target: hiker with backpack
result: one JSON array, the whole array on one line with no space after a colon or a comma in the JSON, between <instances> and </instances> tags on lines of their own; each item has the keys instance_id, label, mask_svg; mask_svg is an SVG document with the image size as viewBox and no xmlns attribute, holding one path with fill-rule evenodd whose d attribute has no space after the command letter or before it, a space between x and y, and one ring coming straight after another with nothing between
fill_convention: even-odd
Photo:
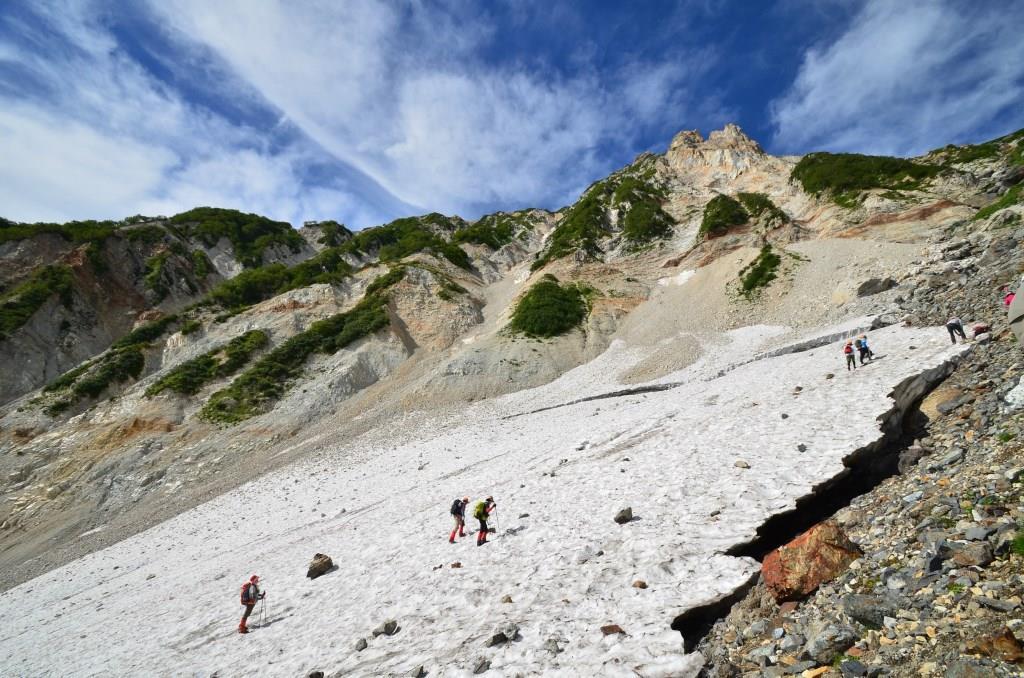
<instances>
[{"instance_id":1,"label":"hiker with backpack","mask_svg":"<svg viewBox=\"0 0 1024 678\"><path fill-rule=\"evenodd\" d=\"M489 530L487 524L487 520L490 515L496 508L496 504L490 495L483 501L481 501L476 504L473 515L479 522L480 526L476 545L480 546L487 542L486 536Z\"/></svg>"},{"instance_id":2,"label":"hiker with backpack","mask_svg":"<svg viewBox=\"0 0 1024 678\"><path fill-rule=\"evenodd\" d=\"M952 317L947 321L946 326L953 344L957 343L956 338L957 334L961 337L962 341L966 341L966 335L961 320L957 317Z\"/></svg>"},{"instance_id":3,"label":"hiker with backpack","mask_svg":"<svg viewBox=\"0 0 1024 678\"><path fill-rule=\"evenodd\" d=\"M449 513L452 515L455 522L455 526L450 534L449 543L455 543L456 532L459 537L464 537L465 521L465 511L469 501L468 497L454 500Z\"/></svg>"},{"instance_id":4,"label":"hiker with backpack","mask_svg":"<svg viewBox=\"0 0 1024 678\"><path fill-rule=\"evenodd\" d=\"M238 632L243 634L248 632L248 628L246 622L257 602L265 598L265 592L261 592L258 585L259 579L258 575L252 575L249 581L242 585L240 600L245 609L238 628Z\"/></svg>"},{"instance_id":5,"label":"hiker with backpack","mask_svg":"<svg viewBox=\"0 0 1024 678\"><path fill-rule=\"evenodd\" d=\"M865 365L865 361L871 359L873 356L868 347L867 340L865 335L860 335L854 340L854 345L858 352L861 366Z\"/></svg>"},{"instance_id":6,"label":"hiker with backpack","mask_svg":"<svg viewBox=\"0 0 1024 678\"><path fill-rule=\"evenodd\" d=\"M855 354L852 340L847 340L842 351L846 357L846 364L847 370L856 369L856 356Z\"/></svg>"}]
</instances>

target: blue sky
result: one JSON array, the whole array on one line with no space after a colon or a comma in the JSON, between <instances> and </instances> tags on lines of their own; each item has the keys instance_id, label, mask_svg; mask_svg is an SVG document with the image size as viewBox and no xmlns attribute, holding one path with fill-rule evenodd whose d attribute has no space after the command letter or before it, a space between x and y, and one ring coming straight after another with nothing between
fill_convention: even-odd
<instances>
[{"instance_id":1,"label":"blue sky","mask_svg":"<svg viewBox=\"0 0 1024 678\"><path fill-rule=\"evenodd\" d=\"M1024 126L1024 3L884 0L785 0L775 3L703 0L675 2L285 2L281 0L77 0L5 0L0 12L0 215L22 221L123 217L132 214L169 214L199 205L232 207L290 221L333 218L358 229L409 214L437 211L473 218L491 211L532 206L555 208L573 201L584 187L646 150L663 151L679 129L709 131L733 120L772 153L798 154L818 150L912 155L946 143L978 142Z\"/></svg>"}]
</instances>

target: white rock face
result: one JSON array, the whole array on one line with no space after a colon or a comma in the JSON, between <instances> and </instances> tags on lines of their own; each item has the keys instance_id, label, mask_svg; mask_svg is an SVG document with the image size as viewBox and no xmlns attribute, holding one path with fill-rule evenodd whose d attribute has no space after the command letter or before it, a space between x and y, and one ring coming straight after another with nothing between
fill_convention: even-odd
<instances>
[{"instance_id":1,"label":"white rock face","mask_svg":"<svg viewBox=\"0 0 1024 678\"><path fill-rule=\"evenodd\" d=\"M607 365L625 369L644 355L615 343L607 356L582 366L549 385L480 404L451 419L429 419L411 427L351 441L322 438L319 452L300 465L265 477L118 544L0 595L8 619L0 643L6 670L16 675L59 673L125 675L150 666L185 675L303 675L314 670L363 676L404 673L421 664L434 676L465 676L484 658L496 674L694 676L702 659L683 653L681 637L668 627L676 614L729 592L756 571L756 562L721 555L729 546L748 539L767 517L791 507L815 485L843 470L842 458L879 437L877 417L894 406L888 395L897 384L942 365L966 347L950 345L943 328L886 328L871 335L887 358L850 374L839 370L843 355L832 345L728 367L748 358L751 348L786 329L749 327L721 337L715 352L663 380L681 383L672 390L606 399L505 418L618 387ZM469 495L474 501L491 493L497 499L496 532L484 547L476 547L472 530L454 545L448 543L451 498ZM269 624L246 639L237 637L238 588L254 571L264 579ZM305 564L315 551L332 553L340 570L315 580L305 578ZM485 648L494 627L505 622L518 625L520 640ZM371 630L393 618L401 628L394 636L371 637ZM622 506L631 506L636 519L620 526L610 519ZM627 634L602 635L605 624L619 624ZM369 639L365 651L351 651L359 637ZM740 456L751 468L733 466Z\"/></svg>"}]
</instances>

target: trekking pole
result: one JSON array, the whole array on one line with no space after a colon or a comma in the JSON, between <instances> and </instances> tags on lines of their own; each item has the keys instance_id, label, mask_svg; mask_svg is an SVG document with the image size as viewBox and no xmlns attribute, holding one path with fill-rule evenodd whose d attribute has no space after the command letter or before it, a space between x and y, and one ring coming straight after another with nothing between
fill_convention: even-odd
<instances>
[{"instance_id":1,"label":"trekking pole","mask_svg":"<svg viewBox=\"0 0 1024 678\"><path fill-rule=\"evenodd\" d=\"M261 599L260 625L260 628L263 628L265 625L265 597Z\"/></svg>"},{"instance_id":2,"label":"trekking pole","mask_svg":"<svg viewBox=\"0 0 1024 678\"><path fill-rule=\"evenodd\" d=\"M499 519L498 516L497 509L494 510L495 526L495 533L498 534L500 533Z\"/></svg>"}]
</instances>

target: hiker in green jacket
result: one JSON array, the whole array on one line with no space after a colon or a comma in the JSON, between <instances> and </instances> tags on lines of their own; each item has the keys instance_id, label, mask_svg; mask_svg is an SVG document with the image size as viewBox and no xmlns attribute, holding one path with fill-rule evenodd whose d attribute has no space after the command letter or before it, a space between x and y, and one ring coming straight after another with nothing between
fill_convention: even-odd
<instances>
[{"instance_id":1,"label":"hiker in green jacket","mask_svg":"<svg viewBox=\"0 0 1024 678\"><path fill-rule=\"evenodd\" d=\"M488 531L487 520L489 516L496 508L496 504L490 495L485 500L477 503L474 510L473 515L479 522L480 526L477 541L478 546L482 545L487 542L486 538Z\"/></svg>"}]
</instances>

